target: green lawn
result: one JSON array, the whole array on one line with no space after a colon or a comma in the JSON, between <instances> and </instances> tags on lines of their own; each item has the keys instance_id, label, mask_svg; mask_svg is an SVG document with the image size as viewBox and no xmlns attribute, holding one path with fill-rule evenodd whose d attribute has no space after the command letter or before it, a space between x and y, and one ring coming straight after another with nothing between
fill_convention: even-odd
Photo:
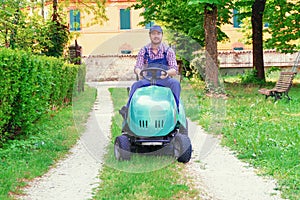
<instances>
[{"instance_id":1,"label":"green lawn","mask_svg":"<svg viewBox=\"0 0 300 200\"><path fill-rule=\"evenodd\" d=\"M203 92L204 85L200 82L191 84L183 83L183 88L182 97L185 103L187 115L192 119L199 122L199 124L205 128L205 130L213 134L222 134L222 144L228 146L237 152L237 157L250 163L254 166L259 169L259 173L263 175L270 175L277 179L279 184L278 189L282 191L284 198L295 199L300 199L300 106L300 83L299 78L296 78L289 94L293 100L282 99L275 102L270 97L266 100L264 96L258 93L259 86L255 85L243 85L239 83L234 83L232 77L227 77L224 85L228 98L215 98L207 97ZM270 83L263 87L272 88L275 83Z\"/></svg>"},{"instance_id":2,"label":"green lawn","mask_svg":"<svg viewBox=\"0 0 300 200\"><path fill-rule=\"evenodd\" d=\"M106 156L105 163L100 175L101 182L94 199L113 199L117 200L122 199L198 199L199 191L193 189L191 184L189 182L190 177L186 176L184 172L184 164L179 163L172 158L167 156L156 156L134 155L130 161L117 161L114 156L113 149L113 144L115 137L121 134L121 127L122 119L118 112L118 111L127 101L127 89L113 88L110 91L113 99L115 115L112 120L112 141L108 148L108 152Z\"/></svg>"},{"instance_id":3,"label":"green lawn","mask_svg":"<svg viewBox=\"0 0 300 200\"><path fill-rule=\"evenodd\" d=\"M17 140L10 141L0 148L0 200L13 199L14 195L18 195L22 194L21 188L25 186L27 181L42 175L48 171L51 166L58 160L62 158L76 142L81 134L85 129L85 123L92 106L95 100L96 90L92 88L87 87L84 93L81 94L74 97L74 102L73 106L65 107L59 110L51 111L42 117L30 131L28 131L27 135Z\"/></svg>"},{"instance_id":4,"label":"green lawn","mask_svg":"<svg viewBox=\"0 0 300 200\"><path fill-rule=\"evenodd\" d=\"M291 101L284 99L275 102L270 98L266 100L264 96L258 93L259 86L255 85L243 85L239 83L235 83L237 77L226 77L224 85L228 97L224 98L213 98L205 95L203 82L182 82L182 98L187 114L192 121L198 121L209 133L222 135L222 144L227 146L236 151L237 157L250 163L258 169L260 175L264 175L271 176L278 180L279 186L277 189L282 191L284 198L288 198L294 200L299 199L299 175L300 169L299 162L300 142L299 138L300 132L300 90L299 79L294 80L295 84L290 91ZM113 159L112 146L105 162L111 167L105 167L101 174L102 181L95 199L103 199L102 197L113 199L147 198L145 199L173 199L185 196L186 199L192 198L199 192L192 189L192 186L181 180L184 166L176 162L157 170L145 173L130 173L126 172L128 169L137 170L141 169L145 163L154 163L159 162L161 158L145 158L137 156L130 162L118 162ZM116 112L127 100L125 89L111 89L114 102L116 115L113 119L112 131L113 129L113 138L120 134L121 118ZM276 83L269 83L264 86L270 88ZM124 95L124 99L119 97Z\"/></svg>"},{"instance_id":5,"label":"green lawn","mask_svg":"<svg viewBox=\"0 0 300 200\"><path fill-rule=\"evenodd\" d=\"M228 96L227 98L212 98L205 95L202 82L182 82L182 99L185 106L186 112L190 119L197 122L212 134L222 135L222 144L234 149L238 157L250 163L257 168L261 175L269 175L278 180L279 185L278 189L283 192L283 197L293 200L300 199L299 181L300 167L299 163L300 137L300 80L296 77L295 84L290 91L291 101L283 99L276 102L272 99L265 99L263 95L259 94L257 85L243 85L235 82L236 78L226 77L224 86ZM84 129L84 125L91 107L95 99L95 89L88 88L83 94L75 98L76 104L58 111L54 111L43 117L36 126L26 138L9 142L0 151L0 199L11 199L12 195L21 193L20 188L24 186L27 180L41 175L47 171L51 165L61 158L76 141ZM199 191L195 190L185 172L185 165L178 163L169 157L134 156L130 162L117 162L113 155L113 142L115 137L121 133L121 117L117 112L127 101L126 89L113 88L111 92L114 103L115 114L112 126L112 140L105 159L105 164L100 174L101 182L95 193L94 199L197 199ZM266 86L271 88L274 83L270 83Z\"/></svg>"}]
</instances>

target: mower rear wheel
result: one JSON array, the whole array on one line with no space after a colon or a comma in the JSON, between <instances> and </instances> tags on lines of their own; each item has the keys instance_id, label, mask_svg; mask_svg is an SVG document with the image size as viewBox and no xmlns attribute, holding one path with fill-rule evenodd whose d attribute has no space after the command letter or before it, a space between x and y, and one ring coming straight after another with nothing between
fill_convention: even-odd
<instances>
[{"instance_id":1,"label":"mower rear wheel","mask_svg":"<svg viewBox=\"0 0 300 200\"><path fill-rule=\"evenodd\" d=\"M130 152L131 147L130 142L127 136L123 135L116 137L115 141L114 150L115 158L118 160L130 160L131 154L131 150Z\"/></svg>"},{"instance_id":2,"label":"mower rear wheel","mask_svg":"<svg viewBox=\"0 0 300 200\"><path fill-rule=\"evenodd\" d=\"M192 147L191 142L188 136L179 133L178 135L177 133L174 139L174 155L178 162L186 163L190 161L192 152Z\"/></svg>"}]
</instances>

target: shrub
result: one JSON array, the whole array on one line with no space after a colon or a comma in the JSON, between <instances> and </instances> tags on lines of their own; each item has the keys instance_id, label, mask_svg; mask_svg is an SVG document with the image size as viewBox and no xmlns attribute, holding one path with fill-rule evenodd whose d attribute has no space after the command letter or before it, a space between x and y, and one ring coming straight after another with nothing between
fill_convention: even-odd
<instances>
[{"instance_id":1,"label":"shrub","mask_svg":"<svg viewBox=\"0 0 300 200\"><path fill-rule=\"evenodd\" d=\"M74 85L80 83L82 87L85 72L85 68L71 64L67 64L61 59L43 56L33 56L23 51L14 51L7 49L0 49L0 74L2 78L0 81L0 87L3 88L0 92L0 144L6 140L22 133L26 132L26 129L33 125L41 116L51 108L67 104L71 101ZM77 73L80 72L81 81L77 80Z\"/></svg>"}]
</instances>

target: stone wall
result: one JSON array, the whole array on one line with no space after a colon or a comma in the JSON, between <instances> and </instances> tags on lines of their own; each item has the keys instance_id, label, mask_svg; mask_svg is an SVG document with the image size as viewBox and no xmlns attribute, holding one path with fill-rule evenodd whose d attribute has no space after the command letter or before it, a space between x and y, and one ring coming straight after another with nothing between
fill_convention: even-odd
<instances>
[{"instance_id":1,"label":"stone wall","mask_svg":"<svg viewBox=\"0 0 300 200\"><path fill-rule=\"evenodd\" d=\"M130 54L122 54L120 55L95 55L83 58L83 62L86 63L87 69L86 81L90 82L93 81L129 81L136 80L136 77L133 71L134 66L136 62L136 55ZM222 75L229 75L240 74L252 68L252 51L223 51L219 53L218 58L220 62L220 71ZM291 68L294 64L294 62L297 56L297 53L291 54L281 54L274 51L265 51L264 54L265 68L273 66L284 68Z\"/></svg>"},{"instance_id":2,"label":"stone wall","mask_svg":"<svg viewBox=\"0 0 300 200\"><path fill-rule=\"evenodd\" d=\"M94 56L90 57L87 57L83 59L84 63L86 63L87 68L86 81L90 82L93 81L127 81L136 80L136 77L133 72L134 67L136 60L135 56Z\"/></svg>"}]
</instances>

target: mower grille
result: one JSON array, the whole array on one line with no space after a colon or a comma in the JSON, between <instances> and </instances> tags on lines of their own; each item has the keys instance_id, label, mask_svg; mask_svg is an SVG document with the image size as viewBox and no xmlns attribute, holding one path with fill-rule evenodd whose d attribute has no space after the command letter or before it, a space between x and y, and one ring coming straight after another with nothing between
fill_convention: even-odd
<instances>
[{"instance_id":1,"label":"mower grille","mask_svg":"<svg viewBox=\"0 0 300 200\"><path fill-rule=\"evenodd\" d=\"M164 125L164 120L155 120L155 128L162 129Z\"/></svg>"},{"instance_id":2,"label":"mower grille","mask_svg":"<svg viewBox=\"0 0 300 200\"><path fill-rule=\"evenodd\" d=\"M154 128L157 129L163 129L164 125L164 120L155 120L154 123ZM146 129L146 128L150 128L149 125L150 125L148 121L149 120L139 120L139 128Z\"/></svg>"},{"instance_id":3,"label":"mower grille","mask_svg":"<svg viewBox=\"0 0 300 200\"><path fill-rule=\"evenodd\" d=\"M148 121L146 120L139 120L139 124L140 128L148 128Z\"/></svg>"}]
</instances>

